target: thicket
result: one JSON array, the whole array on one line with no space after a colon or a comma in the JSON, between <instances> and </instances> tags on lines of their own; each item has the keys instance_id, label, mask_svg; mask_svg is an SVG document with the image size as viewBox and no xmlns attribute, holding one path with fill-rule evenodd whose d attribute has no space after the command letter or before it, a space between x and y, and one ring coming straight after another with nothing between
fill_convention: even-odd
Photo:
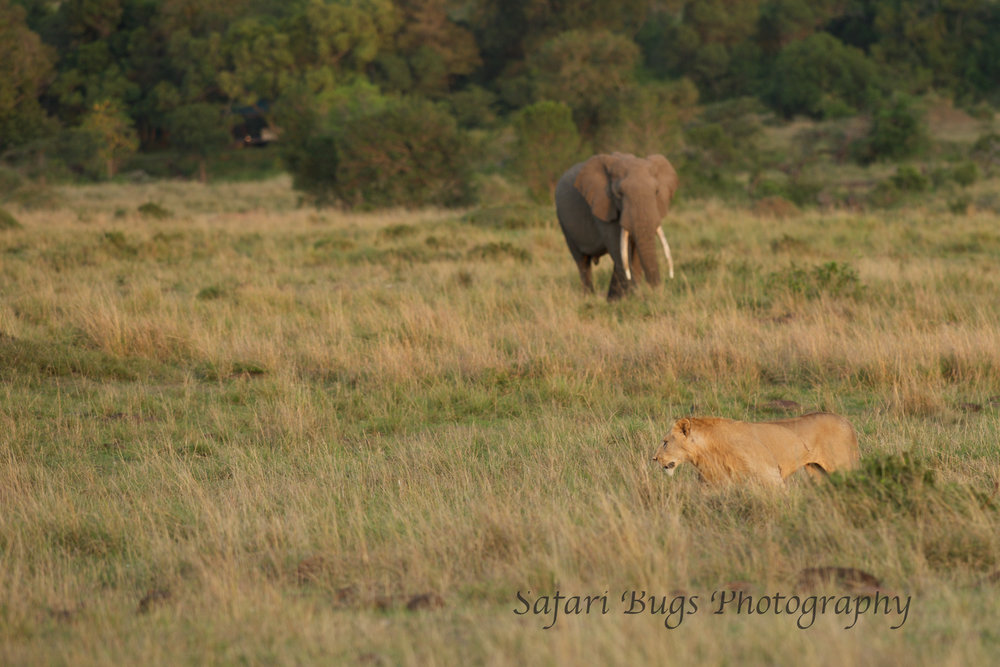
<instances>
[{"instance_id":1,"label":"thicket","mask_svg":"<svg viewBox=\"0 0 1000 667\"><path fill-rule=\"evenodd\" d=\"M926 146L922 121L911 100L931 91L962 106L989 110L1000 98L1000 4L946 0L936 3L817 0L696 0L666 3L655 0L503 2L499 0L241 0L222 4L199 0L0 0L0 101L0 156L26 177L97 179L112 177L140 155L168 151L198 164L198 176L209 177L211 157L248 135L254 142L276 136L287 165L307 198L353 206L467 202L478 171L516 175L536 197L551 187L553 174L578 154L602 150L667 153L691 168L696 190L732 190L735 166L751 174L752 184L767 169L786 170L789 182L802 185L795 157L762 155L752 128L770 114L779 119L803 116L830 121L860 113L872 119L868 136L820 137L842 155L862 163L906 159ZM980 152L996 162L996 152L985 138ZM422 152L449 151L434 160Z\"/></svg>"}]
</instances>

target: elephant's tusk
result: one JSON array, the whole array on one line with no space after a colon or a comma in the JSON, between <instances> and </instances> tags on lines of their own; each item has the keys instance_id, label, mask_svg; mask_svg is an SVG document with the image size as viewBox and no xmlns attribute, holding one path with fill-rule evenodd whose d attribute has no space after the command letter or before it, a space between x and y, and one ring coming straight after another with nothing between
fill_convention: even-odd
<instances>
[{"instance_id":1,"label":"elephant's tusk","mask_svg":"<svg viewBox=\"0 0 1000 667\"><path fill-rule=\"evenodd\" d=\"M669 276L672 280L674 277L674 271L672 258L670 249L664 233L661 227L657 227L657 233L664 249L668 264L669 270Z\"/></svg>"},{"instance_id":2,"label":"elephant's tusk","mask_svg":"<svg viewBox=\"0 0 1000 667\"><path fill-rule=\"evenodd\" d=\"M620 252L625 271L626 280L631 280L631 275L629 257L629 232L623 227L621 232L620 247Z\"/></svg>"}]
</instances>

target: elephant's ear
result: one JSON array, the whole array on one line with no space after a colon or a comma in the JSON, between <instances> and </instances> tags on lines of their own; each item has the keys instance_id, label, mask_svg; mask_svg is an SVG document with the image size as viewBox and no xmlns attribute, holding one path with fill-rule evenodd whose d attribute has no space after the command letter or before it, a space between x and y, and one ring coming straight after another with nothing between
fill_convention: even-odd
<instances>
[{"instance_id":1,"label":"elephant's ear","mask_svg":"<svg viewBox=\"0 0 1000 667\"><path fill-rule=\"evenodd\" d=\"M586 200L594 216L606 222L610 222L616 219L618 215L618 211L610 191L610 183L608 171L610 164L611 156L605 155L595 155L585 162L574 182L574 186Z\"/></svg>"},{"instance_id":2,"label":"elephant's ear","mask_svg":"<svg viewBox=\"0 0 1000 667\"><path fill-rule=\"evenodd\" d=\"M660 154L648 155L646 160L652 165L652 169L657 181L657 196L658 208L661 218L666 215L668 211L679 182L677 173L667 158Z\"/></svg>"}]
</instances>

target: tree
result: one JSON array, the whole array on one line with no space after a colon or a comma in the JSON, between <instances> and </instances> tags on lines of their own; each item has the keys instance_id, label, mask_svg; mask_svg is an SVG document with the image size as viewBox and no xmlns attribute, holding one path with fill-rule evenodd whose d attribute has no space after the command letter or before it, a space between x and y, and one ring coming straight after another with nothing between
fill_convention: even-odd
<instances>
[{"instance_id":1,"label":"tree","mask_svg":"<svg viewBox=\"0 0 1000 667\"><path fill-rule=\"evenodd\" d=\"M859 49L845 45L829 34L817 33L805 39L788 45L778 56L771 71L763 97L772 107L786 117L801 114L816 118L844 116L868 108L878 98L881 85L879 74L875 64Z\"/></svg>"},{"instance_id":2,"label":"tree","mask_svg":"<svg viewBox=\"0 0 1000 667\"><path fill-rule=\"evenodd\" d=\"M622 98L621 111L617 122L605 128L599 133L595 142L595 149L599 152L621 151L642 156L657 153L669 156L676 154L683 146L683 128L694 119L698 97L697 88L688 78L673 82L654 82L631 88Z\"/></svg>"},{"instance_id":3,"label":"tree","mask_svg":"<svg viewBox=\"0 0 1000 667\"><path fill-rule=\"evenodd\" d=\"M645 62L660 77L690 77L696 84L703 98L712 100L749 93L745 66L757 57L753 47L759 4L759 0L687 0L676 12L662 12L653 16L640 31L636 39L641 44Z\"/></svg>"},{"instance_id":4,"label":"tree","mask_svg":"<svg viewBox=\"0 0 1000 667\"><path fill-rule=\"evenodd\" d=\"M81 131L95 139L98 157L106 167L107 179L113 178L122 161L133 154L138 148L139 142L131 120L114 101L104 101L94 105L90 113L86 115L80 127Z\"/></svg>"},{"instance_id":5,"label":"tree","mask_svg":"<svg viewBox=\"0 0 1000 667\"><path fill-rule=\"evenodd\" d=\"M291 48L290 36L275 26L255 18L246 18L233 25L225 36L223 47L228 66L217 74L219 86L228 99L237 104L253 106L261 100L274 100L293 82L294 58Z\"/></svg>"},{"instance_id":6,"label":"tree","mask_svg":"<svg viewBox=\"0 0 1000 667\"><path fill-rule=\"evenodd\" d=\"M512 124L517 138L512 166L519 178L526 183L532 195L539 200L546 199L551 201L557 180L562 173L582 157L580 136L573 122L571 109L563 102L543 101L524 108L515 115Z\"/></svg>"},{"instance_id":7,"label":"tree","mask_svg":"<svg viewBox=\"0 0 1000 667\"><path fill-rule=\"evenodd\" d=\"M450 88L457 77L470 75L481 63L477 44L471 32L451 19L448 12L449 0L397 0L396 4L400 12L400 27L391 44L386 44L378 58L380 78L392 88L401 91L439 97Z\"/></svg>"},{"instance_id":8,"label":"tree","mask_svg":"<svg viewBox=\"0 0 1000 667\"><path fill-rule=\"evenodd\" d=\"M629 39L606 30L590 31L575 30L563 33L545 43L528 61L535 92L535 100L550 100L562 102L572 109L575 122L583 135L593 137L601 125L614 122L617 118L621 98L633 84L633 71L639 59L639 48Z\"/></svg>"},{"instance_id":9,"label":"tree","mask_svg":"<svg viewBox=\"0 0 1000 667\"><path fill-rule=\"evenodd\" d=\"M49 130L46 115L38 103L38 97L53 78L54 72L55 52L43 44L39 35L29 29L25 21L26 11L18 5L11 4L10 0L0 0L0 63L4 63L0 69L0 152L12 146L20 145L37 138Z\"/></svg>"},{"instance_id":10,"label":"tree","mask_svg":"<svg viewBox=\"0 0 1000 667\"><path fill-rule=\"evenodd\" d=\"M840 8L834 4L841 4L835 0L764 0L760 6L758 19L756 40L765 54L775 54L792 42L804 39L814 33L820 25L834 16Z\"/></svg>"},{"instance_id":11,"label":"tree","mask_svg":"<svg viewBox=\"0 0 1000 667\"><path fill-rule=\"evenodd\" d=\"M170 133L170 144L180 151L197 156L199 168L199 178L202 183L207 183L207 170L206 165L208 156L225 146L231 139L226 118L217 105L205 103L194 103L179 107L168 116L167 123Z\"/></svg>"}]
</instances>

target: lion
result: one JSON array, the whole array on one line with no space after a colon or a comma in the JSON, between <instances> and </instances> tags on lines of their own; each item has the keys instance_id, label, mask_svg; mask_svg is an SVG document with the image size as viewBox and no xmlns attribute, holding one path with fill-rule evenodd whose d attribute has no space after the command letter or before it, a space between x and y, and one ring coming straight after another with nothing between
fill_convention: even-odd
<instances>
[{"instance_id":1,"label":"lion","mask_svg":"<svg viewBox=\"0 0 1000 667\"><path fill-rule=\"evenodd\" d=\"M743 422L729 419L708 417L678 419L652 459L671 475L679 463L690 462L696 467L702 480L709 483L718 483L751 480L778 485L783 484L788 477L803 467L816 479L837 470L849 470L857 467L860 457L855 430L845 418L831 413L815 412L800 417L767 422Z\"/></svg>"}]
</instances>

